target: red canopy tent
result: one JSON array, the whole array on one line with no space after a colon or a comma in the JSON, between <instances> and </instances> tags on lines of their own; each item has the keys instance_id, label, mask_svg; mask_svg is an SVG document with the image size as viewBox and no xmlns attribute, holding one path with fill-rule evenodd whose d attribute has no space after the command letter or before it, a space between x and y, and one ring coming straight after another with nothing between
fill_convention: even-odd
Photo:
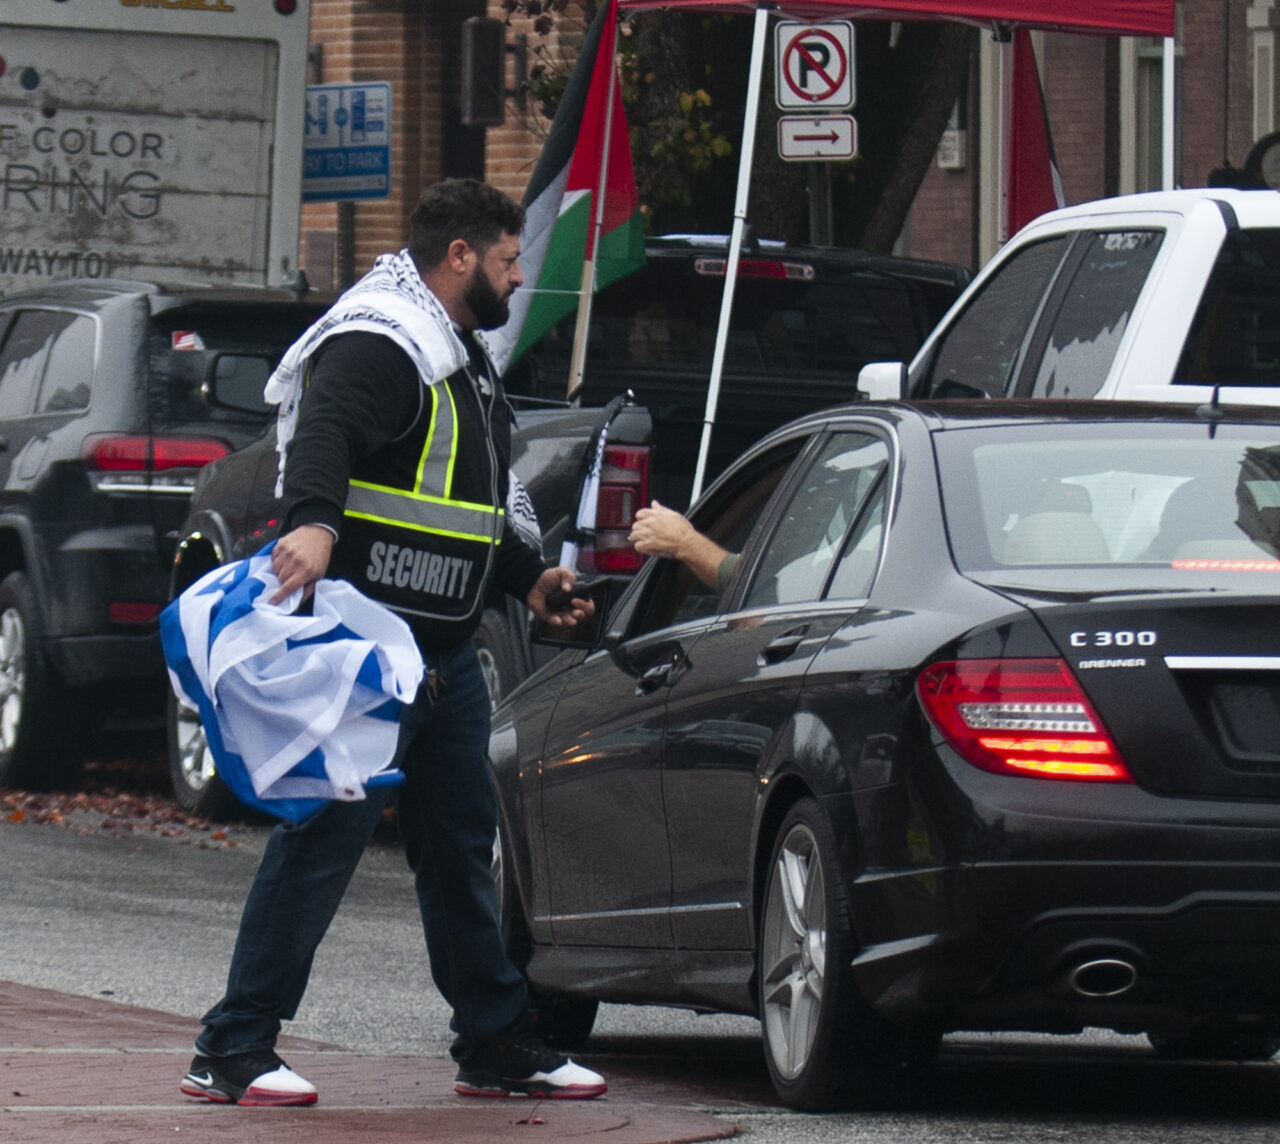
<instances>
[{"instance_id":1,"label":"red canopy tent","mask_svg":"<svg viewBox=\"0 0 1280 1144\"><path fill-rule=\"evenodd\" d=\"M996 23L1057 30L1107 32L1138 35L1172 36L1174 27L1175 0L991 0L881 0L877 3L860 3L855 0L782 0L775 8L789 19L817 21L838 19L937 20L958 20L987 26ZM759 5L751 0L619 0L619 10L650 8L755 12Z\"/></svg>"},{"instance_id":2,"label":"red canopy tent","mask_svg":"<svg viewBox=\"0 0 1280 1144\"><path fill-rule=\"evenodd\" d=\"M726 270L726 280L715 353L712 364L702 442L693 484L694 500L701 491L723 365L746 211L769 17L772 13L791 19L814 22L843 19L926 20L960 21L998 28L1026 27L1063 31L1173 37L1175 28L1175 0L880 0L874 3L860 3L856 0L780 0L776 3L758 3L751 0L615 0L620 11L659 8L722 12L755 12L755 25L734 217ZM1011 72L1006 60L1001 138L1007 140L1008 100L1008 76Z\"/></svg>"}]
</instances>

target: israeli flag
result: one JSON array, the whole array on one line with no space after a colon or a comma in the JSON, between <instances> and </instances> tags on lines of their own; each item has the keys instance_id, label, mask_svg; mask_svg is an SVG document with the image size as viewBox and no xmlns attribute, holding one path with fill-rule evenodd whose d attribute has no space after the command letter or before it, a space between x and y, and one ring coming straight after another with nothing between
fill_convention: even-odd
<instances>
[{"instance_id":1,"label":"israeli flag","mask_svg":"<svg viewBox=\"0 0 1280 1144\"><path fill-rule=\"evenodd\" d=\"M244 804L293 822L301 822L331 800L363 800L366 788L402 783L404 776L393 765L402 707L412 701L423 675L422 659L407 623L342 580L318 581L310 614L298 614L301 589L277 606L268 602L280 586L271 568L270 545L251 558L213 570L187 589L161 612L161 638L170 678L177 696L199 711L219 776Z\"/></svg>"}]
</instances>

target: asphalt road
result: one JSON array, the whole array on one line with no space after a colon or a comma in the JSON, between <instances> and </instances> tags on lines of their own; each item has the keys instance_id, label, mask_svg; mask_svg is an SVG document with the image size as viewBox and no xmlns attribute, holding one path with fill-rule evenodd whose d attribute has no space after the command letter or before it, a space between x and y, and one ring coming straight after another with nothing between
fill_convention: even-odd
<instances>
[{"instance_id":1,"label":"asphalt road","mask_svg":"<svg viewBox=\"0 0 1280 1144\"><path fill-rule=\"evenodd\" d=\"M815 1117L780 1109L764 1074L756 1022L737 1017L699 1016L668 1009L604 1006L585 1059L603 1071L680 1084L688 1105L730 1118L749 1139L768 1142L961 1141L977 1144L1056 1140L1189 1144L1232 1138L1233 1144L1280 1140L1280 1065L1197 1065L1159 1061L1143 1039L1096 1033L1071 1038L957 1035L947 1038L936 1075L923 1092L853 1112ZM67 813L60 825L0 820L0 979L160 1009L195 1018L220 995L241 902L266 837L264 827L206 828L135 826L90 810ZM377 1053L445 1055L449 1038L446 1011L429 980L410 880L395 843L383 839L370 848L318 957L308 993L290 1033Z\"/></svg>"}]
</instances>

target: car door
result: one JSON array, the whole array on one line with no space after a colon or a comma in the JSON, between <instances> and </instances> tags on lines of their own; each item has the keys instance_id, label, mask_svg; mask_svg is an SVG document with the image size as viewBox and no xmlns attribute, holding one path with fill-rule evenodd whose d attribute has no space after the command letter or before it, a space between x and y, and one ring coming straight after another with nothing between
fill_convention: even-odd
<instances>
[{"instance_id":1,"label":"car door","mask_svg":"<svg viewBox=\"0 0 1280 1144\"><path fill-rule=\"evenodd\" d=\"M670 948L672 941L670 922L671 872L662 784L662 754L668 693L690 666L694 649L720 608L720 591L701 583L677 560L655 560L647 564L615 625L622 635L607 651L596 652L575 669L550 723L543 756L542 811L553 935L558 944ZM799 434L751 467L728 495L711 494L712 510L703 515L711 537L734 552L741 547L807 437Z\"/></svg>"},{"instance_id":2,"label":"car door","mask_svg":"<svg viewBox=\"0 0 1280 1144\"><path fill-rule=\"evenodd\" d=\"M672 930L677 949L751 949L750 900L754 824L768 761L781 749L804 674L813 656L866 598L878 561L890 480L891 445L887 436L869 427L836 431L815 442L798 462L746 552L726 608L707 627L690 654L684 672L670 684L663 782L672 877Z\"/></svg>"},{"instance_id":3,"label":"car door","mask_svg":"<svg viewBox=\"0 0 1280 1144\"><path fill-rule=\"evenodd\" d=\"M669 568L650 566L636 584L626 638L610 649L596 652L576 667L548 725L542 761L541 790L542 839L545 846L550 924L556 944L669 949L670 862L667 847L661 781L663 724L668 686L686 667L688 652L710 620L701 595Z\"/></svg>"}]
</instances>

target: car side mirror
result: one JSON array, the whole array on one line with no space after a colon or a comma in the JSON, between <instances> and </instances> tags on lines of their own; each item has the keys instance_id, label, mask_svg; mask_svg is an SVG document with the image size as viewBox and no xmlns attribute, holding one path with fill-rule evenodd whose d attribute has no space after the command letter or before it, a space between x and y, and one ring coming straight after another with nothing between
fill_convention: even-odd
<instances>
[{"instance_id":1,"label":"car side mirror","mask_svg":"<svg viewBox=\"0 0 1280 1144\"><path fill-rule=\"evenodd\" d=\"M906 397L908 373L907 364L903 362L874 362L863 366L859 373L857 381L857 390L868 400L902 400Z\"/></svg>"},{"instance_id":2,"label":"car side mirror","mask_svg":"<svg viewBox=\"0 0 1280 1144\"><path fill-rule=\"evenodd\" d=\"M596 608L593 614L572 627L564 628L551 625L535 618L531 621L530 638L536 644L559 648L595 649L604 645L605 631L610 604L617 586L613 577L605 576L588 581L578 581L573 590L574 597L590 599Z\"/></svg>"},{"instance_id":3,"label":"car side mirror","mask_svg":"<svg viewBox=\"0 0 1280 1144\"><path fill-rule=\"evenodd\" d=\"M270 409L263 399L263 389L274 368L274 362L269 356L228 352L215 354L208 366L203 387L204 397L210 404L243 412L266 415Z\"/></svg>"}]
</instances>

